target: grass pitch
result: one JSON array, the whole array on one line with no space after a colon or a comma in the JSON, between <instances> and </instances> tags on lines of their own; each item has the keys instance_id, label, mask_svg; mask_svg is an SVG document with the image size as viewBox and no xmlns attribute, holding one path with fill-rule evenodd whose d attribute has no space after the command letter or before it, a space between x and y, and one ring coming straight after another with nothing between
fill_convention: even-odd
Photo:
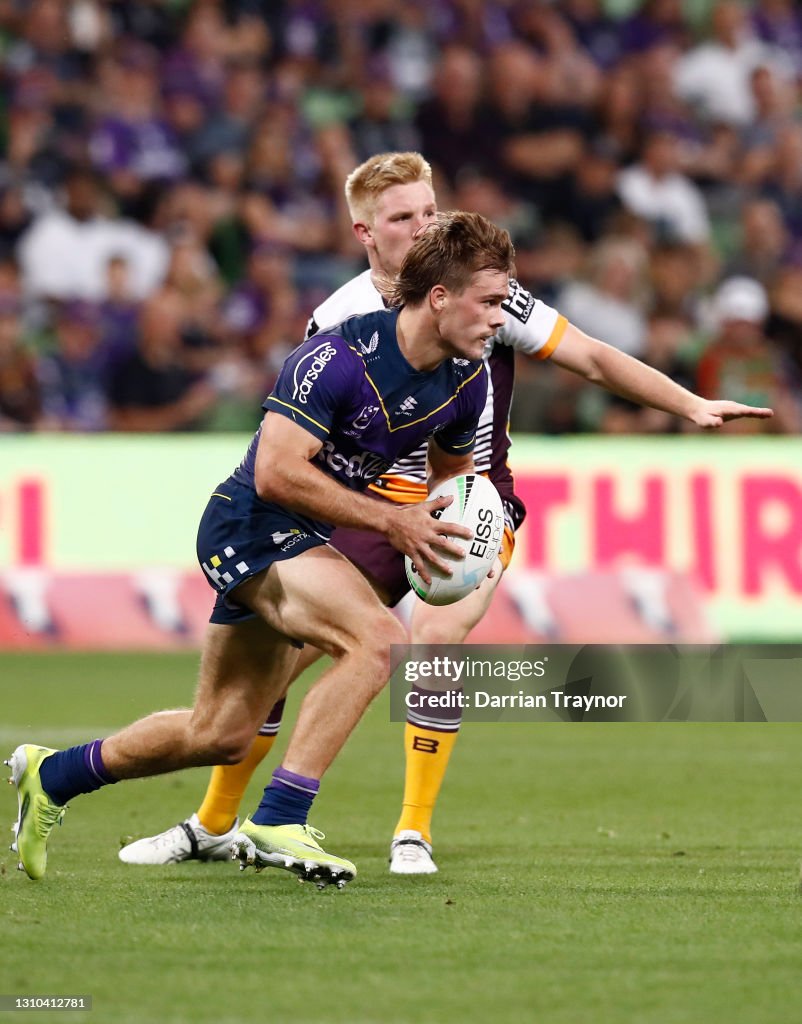
<instances>
[{"instance_id":1,"label":"grass pitch","mask_svg":"<svg viewBox=\"0 0 802 1024\"><path fill-rule=\"evenodd\" d=\"M798 798L802 727L794 725L477 724L466 727L455 750L435 823L438 876L392 878L385 860L402 788L401 726L389 723L388 702L377 701L326 778L313 818L332 850L356 860L360 875L344 892L318 890L281 871L239 873L233 863L136 869L115 858L121 840L158 831L195 810L206 781L205 769L125 784L76 800L52 838L48 876L35 884L16 871L12 852L0 857L0 919L3 929L0 994L92 994L95 1008L90 1013L70 1012L69 1021L198 1024L269 1020L297 1024L504 1022L676 1024L706 1021L733 1024L802 1020L798 991L802 944L802 906L797 879L802 840ZM60 746L93 738L155 708L190 703L196 659L190 656L0 656L0 742L5 753L25 739ZM12 788L0 800L0 816L10 824L17 810ZM263 784L283 747L281 739L259 776ZM262 787L257 780L246 797L245 812L252 810ZM287 722L293 719L300 691L290 698ZM54 1013L28 1012L24 1019L52 1019Z\"/></svg>"}]
</instances>

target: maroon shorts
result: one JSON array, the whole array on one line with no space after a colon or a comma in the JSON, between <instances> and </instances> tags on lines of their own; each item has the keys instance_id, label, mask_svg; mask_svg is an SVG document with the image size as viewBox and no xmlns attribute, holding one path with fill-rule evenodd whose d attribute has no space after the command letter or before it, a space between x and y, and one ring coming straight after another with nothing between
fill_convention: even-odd
<instances>
[{"instance_id":1,"label":"maroon shorts","mask_svg":"<svg viewBox=\"0 0 802 1024\"><path fill-rule=\"evenodd\" d=\"M384 535L375 532L344 528L336 528L330 539L330 545L343 554L359 568L371 582L377 583L388 596L390 606L395 605L410 589L405 570L404 555L392 546Z\"/></svg>"}]
</instances>

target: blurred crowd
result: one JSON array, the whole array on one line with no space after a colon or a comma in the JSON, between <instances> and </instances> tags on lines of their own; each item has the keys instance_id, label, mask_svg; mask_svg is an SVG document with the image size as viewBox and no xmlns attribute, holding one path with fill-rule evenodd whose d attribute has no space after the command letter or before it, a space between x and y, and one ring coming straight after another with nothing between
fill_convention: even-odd
<instances>
[{"instance_id":1,"label":"blurred crowd","mask_svg":"<svg viewBox=\"0 0 802 1024\"><path fill-rule=\"evenodd\" d=\"M798 432L802 423L802 12L792 0L603 2L599 0L141 0L0 0L2 64L0 191L0 430L153 431L252 429L283 358L302 338L312 308L365 265L343 199L343 179L356 164L379 151L418 148L433 165L440 208L475 209L511 230L520 281L582 329L659 368L701 393L775 407L773 421L743 421L745 431ZM679 428L662 415L591 390L551 365L520 361L512 429L542 432L659 433Z\"/></svg>"}]
</instances>

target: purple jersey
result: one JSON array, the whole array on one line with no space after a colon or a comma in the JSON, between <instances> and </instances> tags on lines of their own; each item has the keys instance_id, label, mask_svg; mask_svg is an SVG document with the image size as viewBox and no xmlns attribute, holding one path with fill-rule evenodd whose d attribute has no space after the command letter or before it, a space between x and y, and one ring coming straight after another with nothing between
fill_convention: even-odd
<instances>
[{"instance_id":1,"label":"purple jersey","mask_svg":"<svg viewBox=\"0 0 802 1024\"><path fill-rule=\"evenodd\" d=\"M483 362L449 358L431 372L416 371L405 359L398 346L396 334L397 309L354 316L304 342L287 358L273 392L265 401L262 408L290 418L323 443L312 464L348 488L361 491L404 456L414 451L426 439L434 438L437 445L451 455L471 452L487 392L487 375ZM261 426L233 477L238 482L254 488L255 457ZM332 527L289 513L316 533L328 536Z\"/></svg>"}]
</instances>

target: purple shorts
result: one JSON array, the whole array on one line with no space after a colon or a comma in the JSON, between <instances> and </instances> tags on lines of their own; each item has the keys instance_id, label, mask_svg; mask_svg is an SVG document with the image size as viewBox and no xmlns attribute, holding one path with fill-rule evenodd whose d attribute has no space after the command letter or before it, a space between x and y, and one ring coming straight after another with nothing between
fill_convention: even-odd
<instances>
[{"instance_id":1,"label":"purple shorts","mask_svg":"<svg viewBox=\"0 0 802 1024\"><path fill-rule=\"evenodd\" d=\"M393 606L411 589L406 576L404 555L390 544L384 535L375 532L344 528L336 528L331 536L329 543L358 567L370 581L378 584L389 599L389 605Z\"/></svg>"}]
</instances>

